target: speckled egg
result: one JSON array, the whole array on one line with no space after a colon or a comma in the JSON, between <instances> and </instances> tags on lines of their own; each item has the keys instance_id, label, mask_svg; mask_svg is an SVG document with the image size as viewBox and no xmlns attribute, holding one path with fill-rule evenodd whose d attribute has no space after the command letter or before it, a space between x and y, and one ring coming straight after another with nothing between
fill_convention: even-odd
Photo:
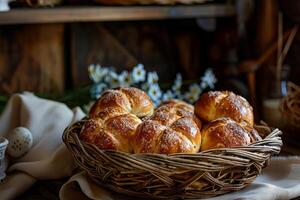
<instances>
[{"instance_id":1,"label":"speckled egg","mask_svg":"<svg viewBox=\"0 0 300 200\"><path fill-rule=\"evenodd\" d=\"M32 146L33 143L33 139L32 134L27 128L21 127L17 127L10 133L8 137L9 143L7 150L8 155L14 158L18 158L22 156L28 152Z\"/></svg>"}]
</instances>

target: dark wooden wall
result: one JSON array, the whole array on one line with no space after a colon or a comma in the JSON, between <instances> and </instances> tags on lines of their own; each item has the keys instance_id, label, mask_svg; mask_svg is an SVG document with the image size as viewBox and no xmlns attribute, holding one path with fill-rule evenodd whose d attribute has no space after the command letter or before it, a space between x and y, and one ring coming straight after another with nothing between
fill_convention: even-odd
<instances>
[{"instance_id":1,"label":"dark wooden wall","mask_svg":"<svg viewBox=\"0 0 300 200\"><path fill-rule=\"evenodd\" d=\"M0 26L0 92L9 94L25 90L44 93L59 92L79 86L85 85L90 83L87 72L87 67L91 64L96 63L106 66L115 66L119 72L125 69L129 70L138 63L144 63L147 70L157 70L162 82L171 82L177 72L181 72L187 80L198 78L207 67L211 67L210 63L222 67L230 49L235 47L234 42L228 40L228 35L235 39L235 26L225 25L236 21L232 18L225 21L221 21L222 27L213 32L207 32L201 29L194 20L141 21L125 22L83 23L61 24Z\"/></svg>"},{"instance_id":2,"label":"dark wooden wall","mask_svg":"<svg viewBox=\"0 0 300 200\"><path fill-rule=\"evenodd\" d=\"M56 24L54 25L37 25L15 26L6 26L0 28L0 91L11 94L11 93L24 90L43 92L63 91L64 87L64 77L65 73L64 62L64 24Z\"/></svg>"},{"instance_id":3,"label":"dark wooden wall","mask_svg":"<svg viewBox=\"0 0 300 200\"><path fill-rule=\"evenodd\" d=\"M87 83L87 73L86 66L93 63L99 63L105 66L115 66L120 70L125 69L129 70L138 63L144 63L147 70L156 70L159 74L163 82L170 81L175 77L176 72L180 72L184 74L187 79L197 78L204 68L207 61L207 44L211 37L197 26L195 22L190 20L185 21L183 20L178 25L178 21L149 22L105 23L74 24L70 26L71 36L71 59L73 74L73 83L78 84Z\"/></svg>"}]
</instances>

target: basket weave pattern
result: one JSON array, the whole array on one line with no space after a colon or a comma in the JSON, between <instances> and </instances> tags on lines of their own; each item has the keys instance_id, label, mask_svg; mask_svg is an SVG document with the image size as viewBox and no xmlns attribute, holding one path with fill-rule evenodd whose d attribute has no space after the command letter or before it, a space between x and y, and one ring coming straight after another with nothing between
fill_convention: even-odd
<instances>
[{"instance_id":1,"label":"basket weave pattern","mask_svg":"<svg viewBox=\"0 0 300 200\"><path fill-rule=\"evenodd\" d=\"M289 82L287 86L288 91L286 96L282 100L280 109L284 116L286 125L297 130L298 129L299 131L300 127L300 86L297 85L291 82Z\"/></svg>"},{"instance_id":2,"label":"basket weave pattern","mask_svg":"<svg viewBox=\"0 0 300 200\"><path fill-rule=\"evenodd\" d=\"M81 141L78 136L85 119L72 125L65 130L63 135L63 139L69 150L72 154L78 166L82 169L95 181L100 185L122 194L150 199L187 199L206 198L242 189L252 182L260 173L263 168L267 166L272 155L279 153L282 145L282 141L280 137L281 131L277 129L272 131L266 127L256 127L259 132L269 132L268 136L261 141L252 144L246 147L231 148L227 148L205 151L194 154L174 154L170 155L154 154L131 154L115 151L107 151L98 149L95 145L87 144Z\"/></svg>"}]
</instances>

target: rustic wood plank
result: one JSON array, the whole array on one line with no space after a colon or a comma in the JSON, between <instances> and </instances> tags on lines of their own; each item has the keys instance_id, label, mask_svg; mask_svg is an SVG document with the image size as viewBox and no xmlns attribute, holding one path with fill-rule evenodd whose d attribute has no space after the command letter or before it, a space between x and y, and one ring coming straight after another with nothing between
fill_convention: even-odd
<instances>
[{"instance_id":1,"label":"rustic wood plank","mask_svg":"<svg viewBox=\"0 0 300 200\"><path fill-rule=\"evenodd\" d=\"M70 33L71 33L70 41L71 47L71 64L72 86L79 86L85 85L89 83L88 72L87 68L91 64L100 64L104 66L114 66L118 65L127 68L130 66L134 66L137 62L136 58L134 57L120 44L116 40L101 24L91 23L86 24L72 24Z\"/></svg>"},{"instance_id":2,"label":"rustic wood plank","mask_svg":"<svg viewBox=\"0 0 300 200\"><path fill-rule=\"evenodd\" d=\"M255 47L254 47L256 55L260 55L266 51L266 49L272 45L272 43L276 43L278 38L278 22L279 6L279 2L275 0L268 0L264 1L259 1L257 7L258 5L257 13L258 13L257 17L256 38ZM255 73L255 78L251 79L257 82L252 84L257 86L253 92L255 96L251 98L253 98L257 105L253 112L257 113L263 110L263 101L264 99L271 97L267 95L274 95L275 90L275 74L273 74L276 64L277 57L275 52L275 54L271 55ZM265 121L265 113L261 112L261 119ZM256 113L257 117L260 116ZM278 89L276 92L280 90ZM268 121L265 122L269 123ZM268 78L265 77L268 76Z\"/></svg>"},{"instance_id":3,"label":"rustic wood plank","mask_svg":"<svg viewBox=\"0 0 300 200\"><path fill-rule=\"evenodd\" d=\"M52 24L50 25L39 25L17 26L10 26L2 27L0 31L0 92L4 92L10 94L26 90L37 92L62 92L64 88L64 24Z\"/></svg>"},{"instance_id":4,"label":"rustic wood plank","mask_svg":"<svg viewBox=\"0 0 300 200\"><path fill-rule=\"evenodd\" d=\"M212 34L202 30L193 20L168 20L164 21L154 21L122 22L82 23L71 24L71 62L72 80L73 86L85 85L89 83L87 68L90 64L99 64L103 66L112 66L116 67L118 72L125 70L130 70L138 63L144 63L147 71L157 71L160 78L160 83L172 83L177 72L181 72L185 79L198 79L208 65L209 61L208 53L209 45L213 39ZM226 52L227 48L223 48L224 52Z\"/></svg>"},{"instance_id":5,"label":"rustic wood plank","mask_svg":"<svg viewBox=\"0 0 300 200\"><path fill-rule=\"evenodd\" d=\"M116 22L112 23L105 23L71 24L71 60L72 80L74 86L84 85L89 83L87 72L87 67L91 64L97 63L103 66L112 66L116 67L118 72L125 70L131 70L137 63L144 63L147 70L149 71L156 70L159 74L162 81L170 80L174 78L178 67L174 53L175 48L174 48L171 37L165 23L156 24L152 22L135 23L127 22Z\"/></svg>"},{"instance_id":6,"label":"rustic wood plank","mask_svg":"<svg viewBox=\"0 0 300 200\"><path fill-rule=\"evenodd\" d=\"M41 23L74 22L101 21L117 21L140 20L149 20L168 19L187 18L210 17L232 16L235 15L235 10L233 6L229 4L206 4L204 5L180 6L100 6L78 7L68 7L46 8L41 9L23 8L13 9L8 12L0 12L0 24L22 24Z\"/></svg>"},{"instance_id":7,"label":"rustic wood plank","mask_svg":"<svg viewBox=\"0 0 300 200\"><path fill-rule=\"evenodd\" d=\"M193 31L189 32L185 32L183 31L175 36L174 41L176 45L178 62L182 73L184 74L186 79L190 79L194 80L198 79L201 73L207 66L205 66L206 59L207 55L204 51L208 48L206 48L205 44L201 38L204 38L205 34L203 31L198 30L197 32ZM208 39L209 41L209 37L205 37Z\"/></svg>"}]
</instances>

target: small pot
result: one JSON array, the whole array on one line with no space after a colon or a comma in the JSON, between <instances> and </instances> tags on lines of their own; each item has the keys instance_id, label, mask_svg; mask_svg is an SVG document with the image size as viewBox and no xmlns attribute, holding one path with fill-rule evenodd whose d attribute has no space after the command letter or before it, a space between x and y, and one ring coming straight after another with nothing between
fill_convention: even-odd
<instances>
[{"instance_id":1,"label":"small pot","mask_svg":"<svg viewBox=\"0 0 300 200\"><path fill-rule=\"evenodd\" d=\"M7 167L7 163L6 163L7 161L5 159L5 152L9 142L8 141L6 138L2 137L0 137L0 181L1 181L6 177L6 173L5 172Z\"/></svg>"},{"instance_id":2,"label":"small pot","mask_svg":"<svg viewBox=\"0 0 300 200\"><path fill-rule=\"evenodd\" d=\"M0 0L0 12L7 11L9 11L10 10L9 3L10 2L15 0Z\"/></svg>"}]
</instances>

